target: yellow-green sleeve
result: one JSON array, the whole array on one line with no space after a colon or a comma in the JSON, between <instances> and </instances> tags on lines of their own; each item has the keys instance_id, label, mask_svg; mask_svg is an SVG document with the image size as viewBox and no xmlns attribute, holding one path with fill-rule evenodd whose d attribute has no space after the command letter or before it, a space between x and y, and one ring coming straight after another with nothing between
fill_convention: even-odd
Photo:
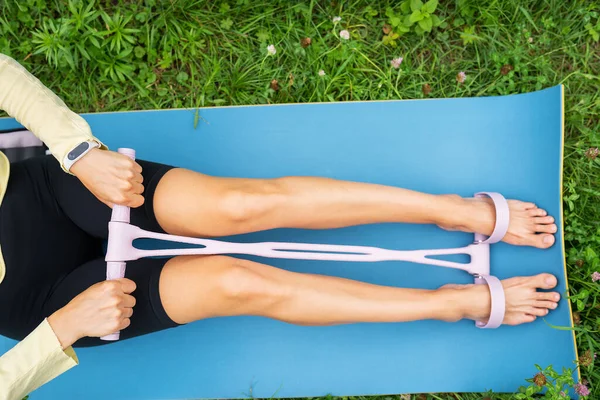
<instances>
[{"instance_id":1,"label":"yellow-green sleeve","mask_svg":"<svg viewBox=\"0 0 600 400\"><path fill-rule=\"evenodd\" d=\"M0 400L20 400L39 387L75 366L79 364L75 353L71 347L64 350L47 320L44 320L36 329L9 351L0 357Z\"/></svg>"},{"instance_id":2,"label":"yellow-green sleeve","mask_svg":"<svg viewBox=\"0 0 600 400\"><path fill-rule=\"evenodd\" d=\"M94 137L88 124L82 117L70 110L62 100L17 62L4 54L0 54L0 107L44 142L66 171L63 162L67 154L81 143L88 140L97 141L103 149L107 149L98 139Z\"/></svg>"}]
</instances>

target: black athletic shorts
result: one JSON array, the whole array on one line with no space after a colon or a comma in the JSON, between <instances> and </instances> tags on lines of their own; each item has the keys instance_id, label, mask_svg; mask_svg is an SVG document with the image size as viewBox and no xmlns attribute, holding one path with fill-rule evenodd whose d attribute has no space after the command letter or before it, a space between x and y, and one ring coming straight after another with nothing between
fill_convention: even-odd
<instances>
[{"instance_id":1,"label":"black athletic shorts","mask_svg":"<svg viewBox=\"0 0 600 400\"><path fill-rule=\"evenodd\" d=\"M0 284L0 334L20 341L33 330L47 317L94 284L106 280L106 263L104 259L103 245L108 236L108 225L112 210L93 196L77 178L62 171L58 162L50 155L13 163L6 194L0 208L0 244L6 267L6 276ZM126 277L134 281L138 288L131 294L137 299L130 326L121 332L121 340L177 326L167 315L162 305L159 293L159 278L167 259L143 259L127 263ZM149 162L137 161L143 168L145 205L131 210L131 223L144 229L164 233L154 216L153 197L159 181L172 167ZM97 338L83 338L74 346L93 346L108 343Z\"/></svg>"}]
</instances>

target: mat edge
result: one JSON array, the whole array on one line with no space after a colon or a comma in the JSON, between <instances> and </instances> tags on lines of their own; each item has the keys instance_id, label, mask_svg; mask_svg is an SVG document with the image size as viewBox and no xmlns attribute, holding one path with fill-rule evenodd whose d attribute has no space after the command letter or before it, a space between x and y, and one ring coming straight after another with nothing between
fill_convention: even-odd
<instances>
[{"instance_id":1,"label":"mat edge","mask_svg":"<svg viewBox=\"0 0 600 400\"><path fill-rule=\"evenodd\" d=\"M568 298L570 295L568 280L568 274L566 258L565 233L564 202L564 192L563 188L564 174L564 156L565 134L564 99L565 101L564 89L564 85L560 84L561 96L561 130L560 163L560 167L559 171L560 177L559 181L560 201L561 229L561 242L563 258L563 265L566 282L566 294ZM567 300L571 324L576 367L575 371L576 373L578 382L581 382L581 372L579 366L579 360L578 349L576 340L575 327L573 316L573 311L571 302Z\"/></svg>"},{"instance_id":2,"label":"mat edge","mask_svg":"<svg viewBox=\"0 0 600 400\"><path fill-rule=\"evenodd\" d=\"M506 95L486 96L452 97L429 98L413 99L396 99L374 100L329 101L319 102L278 103L274 104L261 104L239 105L215 106L189 107L175 108L151 109L145 109L121 111L90 112L86 113L77 113L82 116L131 113L135 112L140 113L162 111L160 112L171 111L188 111L196 113L200 110L227 109L242 108L271 107L299 106L310 105L320 105L349 104L375 103L417 101L444 101L453 100L488 99L502 97L524 96L549 90L560 87L562 92L563 85L559 84L531 92L521 93L515 93ZM0 121L14 118L9 116L5 117L0 117Z\"/></svg>"}]
</instances>

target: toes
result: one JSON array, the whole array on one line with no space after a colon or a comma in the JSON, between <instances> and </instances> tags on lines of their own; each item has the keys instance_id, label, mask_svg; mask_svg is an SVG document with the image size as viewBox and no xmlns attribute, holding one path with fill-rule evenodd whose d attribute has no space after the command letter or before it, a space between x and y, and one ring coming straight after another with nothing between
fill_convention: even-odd
<instances>
[{"instance_id":1,"label":"toes","mask_svg":"<svg viewBox=\"0 0 600 400\"><path fill-rule=\"evenodd\" d=\"M536 300L541 301L558 302L560 299L560 294L556 292L536 292L535 297Z\"/></svg>"},{"instance_id":2,"label":"toes","mask_svg":"<svg viewBox=\"0 0 600 400\"><path fill-rule=\"evenodd\" d=\"M537 301L534 303L534 307L542 309L547 309L552 310L557 308L557 303L550 301Z\"/></svg>"},{"instance_id":3,"label":"toes","mask_svg":"<svg viewBox=\"0 0 600 400\"><path fill-rule=\"evenodd\" d=\"M522 209L527 210L537 209L537 207L534 203L528 202L521 202Z\"/></svg>"},{"instance_id":4,"label":"toes","mask_svg":"<svg viewBox=\"0 0 600 400\"><path fill-rule=\"evenodd\" d=\"M513 318L508 319L505 323L509 325L519 325L525 323L530 323L534 321L535 321L536 317L535 315L526 314L524 313L520 313L520 314L516 316Z\"/></svg>"},{"instance_id":5,"label":"toes","mask_svg":"<svg viewBox=\"0 0 600 400\"><path fill-rule=\"evenodd\" d=\"M545 216L543 217L534 217L533 222L537 225L544 225L553 224L554 222L554 218L551 216Z\"/></svg>"},{"instance_id":6,"label":"toes","mask_svg":"<svg viewBox=\"0 0 600 400\"><path fill-rule=\"evenodd\" d=\"M542 317L547 315L549 313L549 309L545 308L529 307L525 310L526 312L526 314L536 316Z\"/></svg>"},{"instance_id":7,"label":"toes","mask_svg":"<svg viewBox=\"0 0 600 400\"><path fill-rule=\"evenodd\" d=\"M543 217L547 215L547 213L545 210L537 208L532 209L528 210L528 216L531 217Z\"/></svg>"},{"instance_id":8,"label":"toes","mask_svg":"<svg viewBox=\"0 0 600 400\"><path fill-rule=\"evenodd\" d=\"M545 234L537 234L529 235L523 242L541 249L545 249L550 247L554 244L555 240L554 236L552 234L548 234L544 233Z\"/></svg>"},{"instance_id":9,"label":"toes","mask_svg":"<svg viewBox=\"0 0 600 400\"><path fill-rule=\"evenodd\" d=\"M537 235L540 237L542 244L541 248L546 248L550 247L554 244L555 240L554 236L550 234L551 235Z\"/></svg>"},{"instance_id":10,"label":"toes","mask_svg":"<svg viewBox=\"0 0 600 400\"><path fill-rule=\"evenodd\" d=\"M529 234L519 238L517 238L512 242L513 244L531 246L542 249L546 249L550 247L554 244L555 240L553 234L545 233L533 234ZM535 229L547 230L547 226L541 225Z\"/></svg>"},{"instance_id":11,"label":"toes","mask_svg":"<svg viewBox=\"0 0 600 400\"><path fill-rule=\"evenodd\" d=\"M534 315L527 314L522 317L522 323L530 323L536 320L537 317Z\"/></svg>"},{"instance_id":12,"label":"toes","mask_svg":"<svg viewBox=\"0 0 600 400\"><path fill-rule=\"evenodd\" d=\"M532 277L532 285L537 288L548 289L554 288L557 284L557 280L556 277L550 274L543 273Z\"/></svg>"},{"instance_id":13,"label":"toes","mask_svg":"<svg viewBox=\"0 0 600 400\"><path fill-rule=\"evenodd\" d=\"M557 226L553 224L549 224L551 225L536 225L535 228L535 232L542 233L548 233L553 234L551 233L556 233L557 229Z\"/></svg>"}]
</instances>

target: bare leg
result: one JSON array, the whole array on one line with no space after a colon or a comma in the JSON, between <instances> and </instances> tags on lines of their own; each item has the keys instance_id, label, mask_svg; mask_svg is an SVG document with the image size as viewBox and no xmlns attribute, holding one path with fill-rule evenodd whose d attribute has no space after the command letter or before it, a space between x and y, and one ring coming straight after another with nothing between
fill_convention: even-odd
<instances>
[{"instance_id":1,"label":"bare leg","mask_svg":"<svg viewBox=\"0 0 600 400\"><path fill-rule=\"evenodd\" d=\"M492 204L486 200L464 199L453 195L436 196L393 187L312 177L289 177L269 180L253 179L215 178L184 169L175 169L166 174L157 187L154 203L157 220L168 233L190 236L220 236L244 233L284 227L292 228L323 229L382 222L431 223L445 228L490 234L495 224L495 213ZM553 233L557 230L554 219L533 204L510 200L511 221L508 233L505 238L508 243L548 248L554 243Z\"/></svg>"},{"instance_id":2,"label":"bare leg","mask_svg":"<svg viewBox=\"0 0 600 400\"><path fill-rule=\"evenodd\" d=\"M485 285L472 285L434 290L406 289L380 286L334 277L295 273L244 260L220 256L202 257L177 257L168 262L161 276L160 285L160 295L167 314L177 323L186 323L210 317L245 315L259 315L299 325L325 325L361 322L398 322L431 319L455 321L465 318L483 320L489 317L490 303L489 291ZM514 325L532 321L538 316L546 315L549 309L554 309L560 297L558 293L537 292L537 288L550 289L556 285L556 280L552 275L543 274L532 277L514 278L503 281L506 295L507 312L503 323Z\"/></svg>"}]
</instances>

